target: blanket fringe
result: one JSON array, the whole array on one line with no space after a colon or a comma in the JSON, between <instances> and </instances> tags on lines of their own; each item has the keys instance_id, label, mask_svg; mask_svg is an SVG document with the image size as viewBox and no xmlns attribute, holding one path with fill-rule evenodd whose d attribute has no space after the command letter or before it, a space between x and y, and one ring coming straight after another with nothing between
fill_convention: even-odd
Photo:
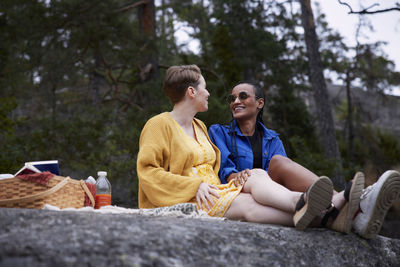
<instances>
[{"instance_id":1,"label":"blanket fringe","mask_svg":"<svg viewBox=\"0 0 400 267\"><path fill-rule=\"evenodd\" d=\"M43 208L45 210L65 211L88 212L92 212L104 214L137 214L145 216L169 216L173 217L194 218L199 218L217 220L225 220L225 218L213 217L209 216L206 212L201 210L197 210L196 204L191 203L182 203L171 206L149 209L138 209L126 208L115 206L104 206L99 209L95 209L91 207L85 207L77 209L73 208L67 208L61 209L55 206L49 204L45 204Z\"/></svg>"}]
</instances>

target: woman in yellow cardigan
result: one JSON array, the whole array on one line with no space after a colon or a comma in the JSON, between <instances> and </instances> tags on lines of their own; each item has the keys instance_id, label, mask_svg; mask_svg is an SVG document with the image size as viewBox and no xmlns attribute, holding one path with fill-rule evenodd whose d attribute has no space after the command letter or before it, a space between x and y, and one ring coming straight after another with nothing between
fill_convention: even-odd
<instances>
[{"instance_id":1,"label":"woman in yellow cardigan","mask_svg":"<svg viewBox=\"0 0 400 267\"><path fill-rule=\"evenodd\" d=\"M263 169L253 169L247 180L241 184L236 184L232 181L227 184L221 184L218 175L220 164L220 153L218 149L210 140L205 125L199 120L195 118L196 113L208 111L208 101L209 93L206 88L206 83L199 68L195 65L171 66L166 73L163 89L174 105L172 112L165 112L150 119L144 127L140 136L137 169L139 180L139 208L152 208L172 205L187 202L197 203L198 208L206 211L211 216L225 217L230 219L286 225L295 225L298 230L304 229L331 204L333 187L329 178L325 177L318 178L308 189L306 193L292 191L273 181Z\"/></svg>"}]
</instances>

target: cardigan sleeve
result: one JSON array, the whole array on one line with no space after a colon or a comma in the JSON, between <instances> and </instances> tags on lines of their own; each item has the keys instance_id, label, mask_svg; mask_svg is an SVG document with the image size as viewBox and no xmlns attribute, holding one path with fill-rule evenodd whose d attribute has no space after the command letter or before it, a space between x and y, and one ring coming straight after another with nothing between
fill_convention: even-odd
<instances>
[{"instance_id":1,"label":"cardigan sleeve","mask_svg":"<svg viewBox=\"0 0 400 267\"><path fill-rule=\"evenodd\" d=\"M167 206L179 203L188 202L194 198L202 180L189 176L185 176L180 173L176 174L171 172L169 165L172 153L180 153L179 148L175 147L175 151L171 151L171 144L173 132L166 126L165 122L155 121L149 121L145 126L142 131L139 143L139 150L137 164L137 169L139 180L139 190L142 190L147 200L157 207L163 206ZM183 154L179 162L174 163L182 166L182 171L186 160ZM141 204L141 200L139 198L139 208Z\"/></svg>"}]
</instances>

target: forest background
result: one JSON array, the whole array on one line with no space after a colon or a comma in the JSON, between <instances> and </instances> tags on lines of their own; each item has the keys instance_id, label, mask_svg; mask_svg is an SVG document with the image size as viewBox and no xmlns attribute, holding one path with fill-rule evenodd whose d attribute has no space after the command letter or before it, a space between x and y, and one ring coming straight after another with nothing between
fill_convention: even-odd
<instances>
[{"instance_id":1,"label":"forest background","mask_svg":"<svg viewBox=\"0 0 400 267\"><path fill-rule=\"evenodd\" d=\"M309 109L301 96L314 91L310 77L310 61L308 57L300 4L307 1L232 0L198 1L176 0L111 0L97 1L61 0L55 1L1 0L0 8L0 173L14 173L27 161L58 159L62 175L80 179L96 175L99 170L107 171L113 187L113 204L129 207L137 207L137 185L136 162L140 132L145 122L151 117L161 112L171 110L172 105L162 92L162 82L166 68L178 64L196 64L201 67L210 92L209 111L197 116L208 125L228 122L232 119L225 98L239 80L254 80L262 85L266 94L264 117L267 127L279 132L289 157L320 175L327 175L340 181L349 180L359 169L375 180L386 169L400 168L400 141L394 132L381 129L367 120L358 106L350 101L354 87L385 97L385 93L400 85L400 73L396 72L394 64L382 50L383 42L358 43L353 47L346 46L340 33L331 30L317 4L313 5L322 71L332 74L345 85L348 95L333 111L333 115L341 127L335 126L335 140L339 153L337 158L327 157L323 137L318 129L318 114ZM183 28L191 30L187 33L199 42L199 50L196 54L178 43L174 34ZM366 27L360 18L359 32Z\"/></svg>"}]
</instances>

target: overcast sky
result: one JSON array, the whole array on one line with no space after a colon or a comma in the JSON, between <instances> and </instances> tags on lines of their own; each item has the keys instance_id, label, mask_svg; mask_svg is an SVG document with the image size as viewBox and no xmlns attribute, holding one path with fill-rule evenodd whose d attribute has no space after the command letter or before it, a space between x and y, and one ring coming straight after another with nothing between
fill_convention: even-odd
<instances>
[{"instance_id":1,"label":"overcast sky","mask_svg":"<svg viewBox=\"0 0 400 267\"><path fill-rule=\"evenodd\" d=\"M383 48L388 57L396 63L396 71L400 71L400 11L389 11L391 12L380 13L369 15L363 15L363 18L369 20L374 29L373 32L367 29L362 30L365 36L361 41L366 42L384 41L388 44ZM351 45L355 45L355 33L358 22L358 15L354 14L348 14L349 8L343 5L339 4L338 0L318 0L322 11L326 16L326 18L330 27L337 30L340 34L346 38L346 44ZM372 11L378 9L383 9L396 6L394 5L399 0L342 0L350 5L354 11L361 10L360 3L365 9L376 3L380 5L369 9Z\"/></svg>"}]
</instances>

